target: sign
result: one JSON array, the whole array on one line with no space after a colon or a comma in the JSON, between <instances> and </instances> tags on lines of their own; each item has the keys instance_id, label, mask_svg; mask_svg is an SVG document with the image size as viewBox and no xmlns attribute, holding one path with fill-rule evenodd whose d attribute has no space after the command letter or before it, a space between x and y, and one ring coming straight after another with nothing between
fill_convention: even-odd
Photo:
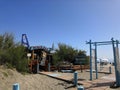
<instances>
[{"instance_id":1,"label":"sign","mask_svg":"<svg viewBox=\"0 0 120 90\"><path fill-rule=\"evenodd\" d=\"M75 65L85 65L86 63L86 56L84 55L80 55L82 56L76 56L74 62Z\"/></svg>"}]
</instances>

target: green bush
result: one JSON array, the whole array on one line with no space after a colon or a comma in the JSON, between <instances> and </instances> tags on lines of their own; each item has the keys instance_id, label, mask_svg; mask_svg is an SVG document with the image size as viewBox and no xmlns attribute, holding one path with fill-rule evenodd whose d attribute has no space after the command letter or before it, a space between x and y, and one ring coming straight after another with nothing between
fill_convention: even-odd
<instances>
[{"instance_id":1,"label":"green bush","mask_svg":"<svg viewBox=\"0 0 120 90\"><path fill-rule=\"evenodd\" d=\"M15 69L21 72L26 72L27 70L27 64L28 66L27 60L25 47L21 46L19 43L14 41L14 37L13 34L7 33L2 34L4 35L0 35L0 65L7 65L9 69L10 68L17 68Z\"/></svg>"},{"instance_id":2,"label":"green bush","mask_svg":"<svg viewBox=\"0 0 120 90\"><path fill-rule=\"evenodd\" d=\"M27 71L27 67L28 63L27 64L27 59L25 51L25 48L22 46L18 46L9 50L9 56L10 58L8 62L9 63L19 71L21 72L26 71Z\"/></svg>"}]
</instances>

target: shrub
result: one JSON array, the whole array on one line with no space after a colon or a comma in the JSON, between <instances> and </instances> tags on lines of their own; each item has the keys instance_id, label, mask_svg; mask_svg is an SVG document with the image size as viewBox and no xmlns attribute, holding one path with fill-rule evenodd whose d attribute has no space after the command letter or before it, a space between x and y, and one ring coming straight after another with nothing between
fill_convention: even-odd
<instances>
[{"instance_id":1,"label":"shrub","mask_svg":"<svg viewBox=\"0 0 120 90\"><path fill-rule=\"evenodd\" d=\"M14 41L14 37L13 34L7 33L2 34L4 35L0 35L0 64L3 65L7 65L9 69L10 68L17 68L15 69L21 72L26 72L27 70L27 63L28 65L27 60L25 47L21 46L19 43Z\"/></svg>"}]
</instances>

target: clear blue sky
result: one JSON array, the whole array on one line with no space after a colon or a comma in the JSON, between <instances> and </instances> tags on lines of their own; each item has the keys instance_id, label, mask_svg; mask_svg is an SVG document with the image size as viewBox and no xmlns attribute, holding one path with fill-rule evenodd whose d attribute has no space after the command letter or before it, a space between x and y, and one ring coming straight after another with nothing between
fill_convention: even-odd
<instances>
[{"instance_id":1,"label":"clear blue sky","mask_svg":"<svg viewBox=\"0 0 120 90\"><path fill-rule=\"evenodd\" d=\"M86 45L85 41L89 41L90 39L93 41L103 41L110 40L112 36L113 37L119 40L120 38L120 0L0 0L0 33L8 32L12 32L15 36L17 41L21 41L21 34L26 33L28 37L31 46L32 45L44 45L50 48L53 42L57 47L57 43L61 42L62 43L68 44L74 47L75 48L85 50L89 53L89 47L90 46ZM98 51L100 57L102 56L111 57L111 52L110 54L112 48L109 49L110 46L104 46L99 48Z\"/></svg>"}]
</instances>

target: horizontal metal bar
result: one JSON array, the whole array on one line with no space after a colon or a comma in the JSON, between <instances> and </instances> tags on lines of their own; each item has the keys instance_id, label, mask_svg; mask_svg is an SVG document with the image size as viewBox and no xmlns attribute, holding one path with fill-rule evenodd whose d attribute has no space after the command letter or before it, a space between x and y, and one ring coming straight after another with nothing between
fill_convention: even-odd
<instances>
[{"instance_id":1,"label":"horizontal metal bar","mask_svg":"<svg viewBox=\"0 0 120 90\"><path fill-rule=\"evenodd\" d=\"M89 43L93 44L97 43L95 44L100 43L111 43L113 41L106 41L102 42L86 42L86 44L91 44Z\"/></svg>"},{"instance_id":2,"label":"horizontal metal bar","mask_svg":"<svg viewBox=\"0 0 120 90\"><path fill-rule=\"evenodd\" d=\"M107 43L103 44L97 44L97 46L104 45L111 45L113 43ZM93 44L94 46L96 45L94 44Z\"/></svg>"},{"instance_id":3,"label":"horizontal metal bar","mask_svg":"<svg viewBox=\"0 0 120 90\"><path fill-rule=\"evenodd\" d=\"M107 45L112 44L112 41L105 41L103 42L86 42L86 44L91 44L89 43L96 45L94 44L99 45ZM116 43L120 44L120 42L118 41L114 41L114 43Z\"/></svg>"}]
</instances>

